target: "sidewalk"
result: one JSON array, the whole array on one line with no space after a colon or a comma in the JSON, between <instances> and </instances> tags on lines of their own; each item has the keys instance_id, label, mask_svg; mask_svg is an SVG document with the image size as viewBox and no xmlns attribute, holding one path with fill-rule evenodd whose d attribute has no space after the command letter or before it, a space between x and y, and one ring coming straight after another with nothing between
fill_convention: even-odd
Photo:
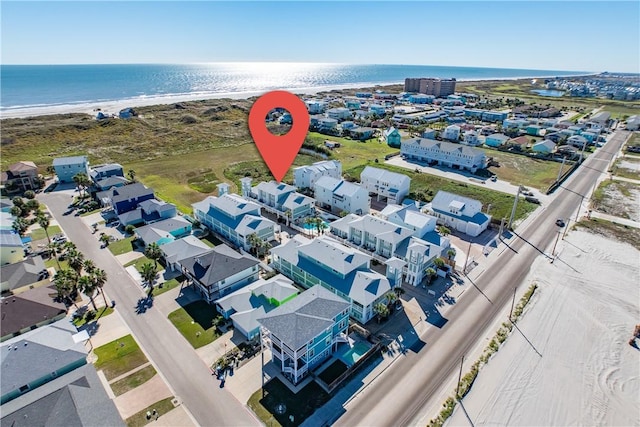
<instances>
[{"instance_id":1,"label":"sidewalk","mask_svg":"<svg viewBox=\"0 0 640 427\"><path fill-rule=\"evenodd\" d=\"M115 398L114 402L123 420L125 420L138 412L159 401L174 396L171 392L160 375L156 374L150 380L135 388Z\"/></svg>"}]
</instances>

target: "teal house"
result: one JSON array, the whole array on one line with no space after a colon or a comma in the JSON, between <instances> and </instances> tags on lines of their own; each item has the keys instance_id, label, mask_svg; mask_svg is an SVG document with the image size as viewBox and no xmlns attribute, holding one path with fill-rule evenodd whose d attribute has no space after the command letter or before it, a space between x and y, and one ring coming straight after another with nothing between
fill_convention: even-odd
<instances>
[{"instance_id":1,"label":"teal house","mask_svg":"<svg viewBox=\"0 0 640 427\"><path fill-rule=\"evenodd\" d=\"M498 147L504 144L509 138L509 137L503 134L497 133L487 136L485 140L485 145L492 147Z\"/></svg>"},{"instance_id":2,"label":"teal house","mask_svg":"<svg viewBox=\"0 0 640 427\"><path fill-rule=\"evenodd\" d=\"M60 183L73 183L73 177L80 173L85 173L88 178L90 173L89 168L89 163L86 156L76 156L74 157L69 157L55 158L53 161L53 167Z\"/></svg>"},{"instance_id":3,"label":"teal house","mask_svg":"<svg viewBox=\"0 0 640 427\"><path fill-rule=\"evenodd\" d=\"M384 133L387 144L391 147L396 148L400 148L401 144L401 137L400 132L394 127L392 127L389 129Z\"/></svg>"},{"instance_id":4,"label":"teal house","mask_svg":"<svg viewBox=\"0 0 640 427\"><path fill-rule=\"evenodd\" d=\"M261 337L264 345L271 349L272 361L293 384L297 384L330 357L336 350L339 343L349 343L347 333L349 322L349 314L350 304L345 300L319 285L310 288L293 299L273 310L258 320L262 327Z\"/></svg>"}]
</instances>

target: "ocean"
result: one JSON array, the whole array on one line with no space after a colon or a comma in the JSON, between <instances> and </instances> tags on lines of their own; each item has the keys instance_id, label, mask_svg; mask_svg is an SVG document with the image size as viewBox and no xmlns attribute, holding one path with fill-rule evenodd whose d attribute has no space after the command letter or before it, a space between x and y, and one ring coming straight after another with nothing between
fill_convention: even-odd
<instances>
[{"instance_id":1,"label":"ocean","mask_svg":"<svg viewBox=\"0 0 640 427\"><path fill-rule=\"evenodd\" d=\"M9 113L14 110L26 111L30 109L39 110L57 106L92 105L113 101L129 101L134 105L140 105L140 100L162 102L176 97L203 98L219 97L227 95L254 94L276 89L297 90L327 89L341 87L362 87L367 85L401 83L408 77L423 77L454 78L461 80L511 79L523 77L545 77L587 74L573 71L405 65L355 65L333 64L277 63L214 63L204 64L48 65L0 65L0 113Z\"/></svg>"}]
</instances>

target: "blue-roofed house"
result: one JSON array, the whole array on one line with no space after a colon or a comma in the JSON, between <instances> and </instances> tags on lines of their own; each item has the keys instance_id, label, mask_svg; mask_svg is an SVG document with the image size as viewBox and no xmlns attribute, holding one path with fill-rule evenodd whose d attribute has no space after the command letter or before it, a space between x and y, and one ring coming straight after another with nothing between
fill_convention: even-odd
<instances>
[{"instance_id":1,"label":"blue-roofed house","mask_svg":"<svg viewBox=\"0 0 640 427\"><path fill-rule=\"evenodd\" d=\"M153 189L147 187L141 183L135 183L119 187L114 187L106 191L97 193L96 197L105 206L111 206L117 215L137 209L141 203L154 198L154 194Z\"/></svg>"},{"instance_id":2,"label":"blue-roofed house","mask_svg":"<svg viewBox=\"0 0 640 427\"><path fill-rule=\"evenodd\" d=\"M73 177L79 173L83 173L89 176L89 164L87 156L76 156L74 157L69 157L55 158L53 161L53 167L60 183L73 183Z\"/></svg>"},{"instance_id":3,"label":"blue-roofed house","mask_svg":"<svg viewBox=\"0 0 640 427\"><path fill-rule=\"evenodd\" d=\"M434 95L429 95L417 93L418 94L411 94L409 97L409 102L413 104L432 104L435 99Z\"/></svg>"},{"instance_id":4,"label":"blue-roofed house","mask_svg":"<svg viewBox=\"0 0 640 427\"><path fill-rule=\"evenodd\" d=\"M382 105L378 104L371 104L369 107L369 112L375 115L380 116L384 116L386 113L386 107Z\"/></svg>"},{"instance_id":5,"label":"blue-roofed house","mask_svg":"<svg viewBox=\"0 0 640 427\"><path fill-rule=\"evenodd\" d=\"M136 209L125 212L118 215L119 220L123 226L143 223L148 224L158 221L172 218L177 215L177 209L175 205L155 199L149 199L139 203Z\"/></svg>"},{"instance_id":6,"label":"blue-roofed house","mask_svg":"<svg viewBox=\"0 0 640 427\"><path fill-rule=\"evenodd\" d=\"M444 191L438 191L429 208L431 214L438 218L438 222L450 228L474 237L480 235L488 226L491 220L491 216L482 212L482 202L469 198Z\"/></svg>"},{"instance_id":7,"label":"blue-roofed house","mask_svg":"<svg viewBox=\"0 0 640 427\"><path fill-rule=\"evenodd\" d=\"M546 154L552 153L556 146L554 142L548 139L543 140L536 143L532 146L532 151L534 152Z\"/></svg>"},{"instance_id":8,"label":"blue-roofed house","mask_svg":"<svg viewBox=\"0 0 640 427\"><path fill-rule=\"evenodd\" d=\"M205 253L184 259L180 263L183 271L189 283L200 293L207 303L212 304L218 299L257 280L259 276L259 260L244 254L240 254L227 245L223 244L215 247L210 251Z\"/></svg>"},{"instance_id":9,"label":"blue-roofed house","mask_svg":"<svg viewBox=\"0 0 640 427\"><path fill-rule=\"evenodd\" d=\"M279 272L285 275L304 288L309 288L315 285L319 284L351 303L351 317L364 324L373 318L375 314L373 308L376 303L386 301L386 293L392 290L391 284L388 278L370 269L371 257L359 250L345 245L326 235L310 240L301 235L297 235L283 245L275 247L271 251L273 267Z\"/></svg>"},{"instance_id":10,"label":"blue-roofed house","mask_svg":"<svg viewBox=\"0 0 640 427\"><path fill-rule=\"evenodd\" d=\"M235 194L226 193L218 197L210 196L202 201L192 205L195 218L214 232L225 238L233 244L246 250L252 248L247 237L255 233L262 241L270 241L275 239L276 224L272 221L261 216L260 205Z\"/></svg>"},{"instance_id":11,"label":"blue-roofed house","mask_svg":"<svg viewBox=\"0 0 640 427\"><path fill-rule=\"evenodd\" d=\"M91 167L90 170L89 175L95 183L103 179L116 176L119 177L124 177L123 167L120 164L114 163L112 164L105 164Z\"/></svg>"},{"instance_id":12,"label":"blue-roofed house","mask_svg":"<svg viewBox=\"0 0 640 427\"><path fill-rule=\"evenodd\" d=\"M339 343L348 343L347 332L349 323L348 316L350 306L348 302L317 284L286 303L273 310L258 320L262 327L261 340L271 351L272 361L293 384L297 384L315 368L319 366L335 352Z\"/></svg>"},{"instance_id":13,"label":"blue-roofed house","mask_svg":"<svg viewBox=\"0 0 640 427\"><path fill-rule=\"evenodd\" d=\"M509 138L509 137L503 134L500 133L496 133L491 135L486 136L485 141L485 145L492 147L499 147L503 145Z\"/></svg>"},{"instance_id":14,"label":"blue-roofed house","mask_svg":"<svg viewBox=\"0 0 640 427\"><path fill-rule=\"evenodd\" d=\"M299 292L291 280L279 274L267 280L260 279L215 301L217 310L224 318L232 321L235 329L249 339L255 338L260 332L260 325L258 320L277 307L296 297Z\"/></svg>"},{"instance_id":15,"label":"blue-roofed house","mask_svg":"<svg viewBox=\"0 0 640 427\"><path fill-rule=\"evenodd\" d=\"M401 135L399 131L399 130L394 127L390 128L384 132L384 136L387 143L390 147L396 148L400 148L401 144Z\"/></svg>"}]
</instances>

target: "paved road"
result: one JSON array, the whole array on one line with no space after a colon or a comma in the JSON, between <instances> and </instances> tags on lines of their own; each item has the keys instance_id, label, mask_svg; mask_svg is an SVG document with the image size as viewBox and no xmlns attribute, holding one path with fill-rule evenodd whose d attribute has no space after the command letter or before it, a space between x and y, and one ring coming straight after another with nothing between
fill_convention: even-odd
<instances>
[{"instance_id":1,"label":"paved road","mask_svg":"<svg viewBox=\"0 0 640 427\"><path fill-rule=\"evenodd\" d=\"M515 236L508 242L509 247L474 281L477 288L470 288L448 313L448 321L442 329L431 327L420 337L426 344L418 353L408 352L406 357L398 360L373 387L369 387L347 405L346 410L334 424L338 426L355 426L412 425L424 424L425 404L444 382L457 373L461 356L468 353L477 343L487 328L510 302L514 287L522 284L534 259L543 253L550 254L552 245L557 235L556 218L569 218L583 201L583 196L591 190L598 176L607 169L609 163L626 138L626 132L617 132L605 146L589 158L556 192L556 196L545 207L543 212L524 224Z\"/></svg>"},{"instance_id":2,"label":"paved road","mask_svg":"<svg viewBox=\"0 0 640 427\"><path fill-rule=\"evenodd\" d=\"M87 258L93 259L97 266L107 271L108 281L105 288L109 296L117 302L117 310L133 333L135 338L167 381L171 388L201 426L254 426L260 424L242 403L238 402L228 391L219 388L219 383L211 374L208 368L185 339L161 313L152 307L143 314L136 314L136 306L139 299L145 296L140 286L133 281L129 275L107 249L101 249L96 239L78 217L62 215L71 200L68 193L58 193L39 194L39 199L46 204L69 238Z\"/></svg>"}]
</instances>

